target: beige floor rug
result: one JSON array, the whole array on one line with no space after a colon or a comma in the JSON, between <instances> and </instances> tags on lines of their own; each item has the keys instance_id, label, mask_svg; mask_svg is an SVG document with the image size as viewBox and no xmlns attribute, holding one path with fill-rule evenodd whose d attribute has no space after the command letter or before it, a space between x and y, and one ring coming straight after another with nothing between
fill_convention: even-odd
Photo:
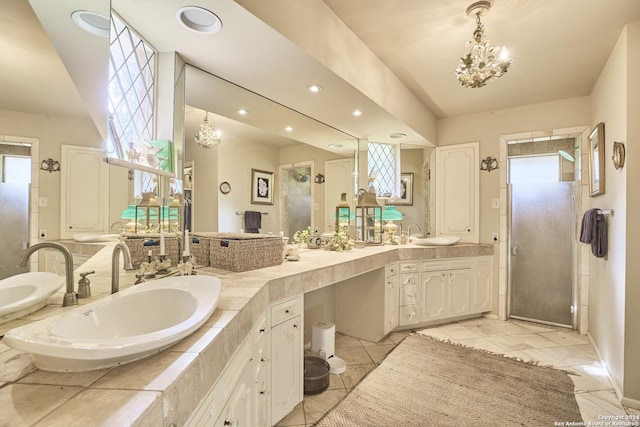
<instances>
[{"instance_id":1,"label":"beige floor rug","mask_svg":"<svg viewBox=\"0 0 640 427\"><path fill-rule=\"evenodd\" d=\"M342 401L314 425L320 427L421 426L554 426L554 422L562 423L582 421L574 395L574 385L567 373L553 368L543 367L415 334L408 337L393 350L380 365L362 380Z\"/></svg>"}]
</instances>

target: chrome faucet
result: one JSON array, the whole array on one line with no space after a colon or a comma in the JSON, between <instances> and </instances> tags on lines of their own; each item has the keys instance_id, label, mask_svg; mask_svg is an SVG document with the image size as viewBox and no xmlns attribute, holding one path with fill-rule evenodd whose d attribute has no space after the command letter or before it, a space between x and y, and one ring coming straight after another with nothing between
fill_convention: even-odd
<instances>
[{"instance_id":1,"label":"chrome faucet","mask_svg":"<svg viewBox=\"0 0 640 427\"><path fill-rule=\"evenodd\" d=\"M63 254L65 261L66 292L63 298L63 307L78 304L77 297L74 290L74 278L73 257L69 250L64 246L58 243L46 241L38 243L31 246L24 251L20 259L19 264L22 267L26 267L29 257L35 252L44 248L55 249Z\"/></svg>"},{"instance_id":2,"label":"chrome faucet","mask_svg":"<svg viewBox=\"0 0 640 427\"><path fill-rule=\"evenodd\" d=\"M407 236L410 237L411 237L411 229L412 227L416 227L419 233L421 231L420 226L418 224L412 223L407 228Z\"/></svg>"},{"instance_id":3,"label":"chrome faucet","mask_svg":"<svg viewBox=\"0 0 640 427\"><path fill-rule=\"evenodd\" d=\"M123 242L119 242L114 246L112 254L111 289L112 294L119 292L119 254L122 253L124 260L125 265L124 266L125 270L129 270L133 269L131 261L131 257L129 249L127 245Z\"/></svg>"},{"instance_id":4,"label":"chrome faucet","mask_svg":"<svg viewBox=\"0 0 640 427\"><path fill-rule=\"evenodd\" d=\"M110 230L113 230L114 226L118 226L120 230L120 234L124 234L126 230L126 225L125 223L120 221L115 221L117 222L112 223L110 227Z\"/></svg>"}]
</instances>

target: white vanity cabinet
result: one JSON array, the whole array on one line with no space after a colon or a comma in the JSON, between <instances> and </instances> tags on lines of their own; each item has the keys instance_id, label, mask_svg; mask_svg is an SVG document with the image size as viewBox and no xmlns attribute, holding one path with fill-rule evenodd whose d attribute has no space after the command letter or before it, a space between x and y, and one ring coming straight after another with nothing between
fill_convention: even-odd
<instances>
[{"instance_id":1,"label":"white vanity cabinet","mask_svg":"<svg viewBox=\"0 0 640 427\"><path fill-rule=\"evenodd\" d=\"M463 315L470 312L470 296L471 258L462 259L435 261L422 261L421 284L421 322L426 322Z\"/></svg>"},{"instance_id":2,"label":"white vanity cabinet","mask_svg":"<svg viewBox=\"0 0 640 427\"><path fill-rule=\"evenodd\" d=\"M398 325L399 315L399 280L398 271L399 267L398 263L393 263L385 266L385 292L384 305L385 309L384 314L384 325L383 332L385 336Z\"/></svg>"},{"instance_id":3,"label":"white vanity cabinet","mask_svg":"<svg viewBox=\"0 0 640 427\"><path fill-rule=\"evenodd\" d=\"M471 312L484 312L492 310L492 281L493 268L492 264L493 260L491 256L485 256L481 257L477 257L473 259L473 275L471 279Z\"/></svg>"},{"instance_id":4,"label":"white vanity cabinet","mask_svg":"<svg viewBox=\"0 0 640 427\"><path fill-rule=\"evenodd\" d=\"M399 325L404 326L416 324L421 322L419 305L420 297L420 289L419 285L420 281L419 266L419 262L403 262L399 264Z\"/></svg>"},{"instance_id":5,"label":"white vanity cabinet","mask_svg":"<svg viewBox=\"0 0 640 427\"><path fill-rule=\"evenodd\" d=\"M254 341L253 344L253 357L255 361L253 365L253 376L252 380L255 386L253 393L253 404L254 412L253 417L257 426L270 426L271 417L271 340L269 319L265 312L254 326L252 332Z\"/></svg>"},{"instance_id":6,"label":"white vanity cabinet","mask_svg":"<svg viewBox=\"0 0 640 427\"><path fill-rule=\"evenodd\" d=\"M422 324L427 325L434 322L486 312L491 310L492 294L492 256L487 256L403 262L399 266L399 326L408 326Z\"/></svg>"},{"instance_id":7,"label":"white vanity cabinet","mask_svg":"<svg viewBox=\"0 0 640 427\"><path fill-rule=\"evenodd\" d=\"M252 374L253 360L251 336L248 336L243 342L235 353L219 378L189 419L185 424L187 426L196 427L234 425L253 425L255 421L252 406L252 394L255 389Z\"/></svg>"},{"instance_id":8,"label":"white vanity cabinet","mask_svg":"<svg viewBox=\"0 0 640 427\"><path fill-rule=\"evenodd\" d=\"M274 425L291 412L298 403L302 401L303 393L303 306L301 297L297 297L275 305L271 309L271 425Z\"/></svg>"}]
</instances>

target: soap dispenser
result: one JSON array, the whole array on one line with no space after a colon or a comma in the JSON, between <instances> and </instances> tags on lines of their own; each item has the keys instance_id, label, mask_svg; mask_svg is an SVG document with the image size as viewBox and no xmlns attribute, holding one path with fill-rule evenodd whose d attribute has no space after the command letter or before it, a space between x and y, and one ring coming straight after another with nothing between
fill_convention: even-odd
<instances>
[{"instance_id":1,"label":"soap dispenser","mask_svg":"<svg viewBox=\"0 0 640 427\"><path fill-rule=\"evenodd\" d=\"M95 273L95 269L90 271L79 274L81 278L78 282L78 287L77 298L87 298L91 296L90 281L86 276Z\"/></svg>"}]
</instances>

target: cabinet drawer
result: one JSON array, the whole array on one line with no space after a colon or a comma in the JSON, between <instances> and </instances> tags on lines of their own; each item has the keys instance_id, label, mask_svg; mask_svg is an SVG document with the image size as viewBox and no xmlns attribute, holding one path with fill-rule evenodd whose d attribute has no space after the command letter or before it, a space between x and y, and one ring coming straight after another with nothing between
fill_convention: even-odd
<instances>
[{"instance_id":1,"label":"cabinet drawer","mask_svg":"<svg viewBox=\"0 0 640 427\"><path fill-rule=\"evenodd\" d=\"M272 327L292 318L301 315L302 309L302 302L301 298L295 298L272 306L271 311L271 325Z\"/></svg>"},{"instance_id":2,"label":"cabinet drawer","mask_svg":"<svg viewBox=\"0 0 640 427\"><path fill-rule=\"evenodd\" d=\"M388 278L397 274L398 270L398 265L397 263L393 263L385 266L385 277Z\"/></svg>"},{"instance_id":3,"label":"cabinet drawer","mask_svg":"<svg viewBox=\"0 0 640 427\"><path fill-rule=\"evenodd\" d=\"M472 258L462 258L458 259L437 260L429 261L422 261L422 271L435 271L457 269L462 269L471 268Z\"/></svg>"},{"instance_id":4,"label":"cabinet drawer","mask_svg":"<svg viewBox=\"0 0 640 427\"><path fill-rule=\"evenodd\" d=\"M400 272L403 273L417 272L418 270L418 263L401 263L400 266Z\"/></svg>"}]
</instances>

